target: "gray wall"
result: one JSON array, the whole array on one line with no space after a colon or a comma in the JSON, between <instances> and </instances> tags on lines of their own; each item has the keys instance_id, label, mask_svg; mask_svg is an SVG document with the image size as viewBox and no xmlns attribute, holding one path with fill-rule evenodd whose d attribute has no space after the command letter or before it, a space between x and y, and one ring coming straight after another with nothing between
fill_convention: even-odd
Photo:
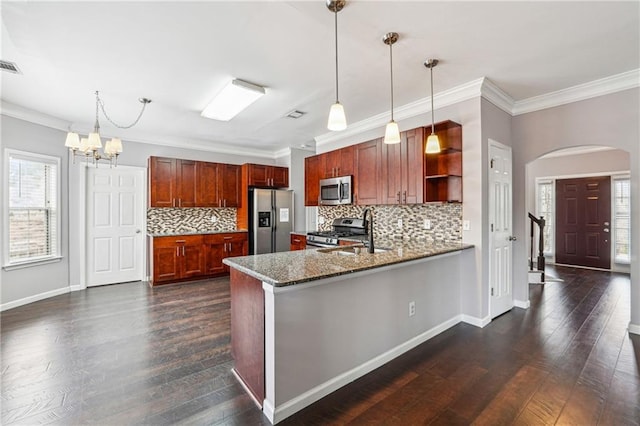
<instances>
[{"instance_id":1,"label":"gray wall","mask_svg":"<svg viewBox=\"0 0 640 426\"><path fill-rule=\"evenodd\" d=\"M4 149L8 148L61 157L61 239L61 253L63 257L60 262L8 271L0 270L0 307L12 306L17 302L33 301L56 294L64 293L71 288L82 287L82 273L84 254L81 249L84 236L84 229L76 224L82 223L85 206L81 204L84 174L82 164L70 164L68 151L64 146L66 132L7 116L1 115L1 133L2 163L0 167L4 167ZM119 165L128 166L146 167L148 156L160 156L236 164L248 163L275 164L275 159L208 152L133 142L123 140L124 151L119 160ZM6 237L3 233L0 237L0 250L4 250ZM3 185L0 185L0 191L4 191ZM105 162L99 167L107 167ZM4 214L4 209L0 209L0 214Z\"/></svg>"},{"instance_id":2,"label":"gray wall","mask_svg":"<svg viewBox=\"0 0 640 426\"><path fill-rule=\"evenodd\" d=\"M640 133L639 129L640 105L640 89L635 88L582 101L517 116L512 119L512 125L514 152L514 229L521 235L526 235L527 213L535 208L527 198L526 166L544 154L564 148L579 146L608 146L629 152L631 179L631 224L632 230L631 243L632 247L631 268L631 325L635 332L640 332L640 262L638 258L638 248L640 244L640 166ZM517 298L528 299L528 292L526 264L527 252L525 239L521 238L514 244L514 273L516 286L514 290Z\"/></svg>"},{"instance_id":3,"label":"gray wall","mask_svg":"<svg viewBox=\"0 0 640 426\"><path fill-rule=\"evenodd\" d=\"M13 149L53 156L60 158L61 189L61 229L59 233L61 240L61 249L62 261L8 271L0 270L0 306L12 301L43 294L47 297L65 292L69 285L69 231L68 209L69 199L68 195L67 150L64 146L65 132L33 124L17 119L1 116L1 140L0 144L2 155L0 170L3 182L0 186L0 194L4 203L4 186L5 148ZM0 258L4 262L4 251L7 244L6 237L3 231L0 235L0 248L3 252ZM4 221L5 208L1 208L0 213L2 221Z\"/></svg>"}]
</instances>

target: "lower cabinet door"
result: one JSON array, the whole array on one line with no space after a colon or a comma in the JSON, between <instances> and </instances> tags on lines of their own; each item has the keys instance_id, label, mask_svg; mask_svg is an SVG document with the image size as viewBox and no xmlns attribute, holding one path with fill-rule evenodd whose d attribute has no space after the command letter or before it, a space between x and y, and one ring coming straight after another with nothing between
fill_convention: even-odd
<instances>
[{"instance_id":1,"label":"lower cabinet door","mask_svg":"<svg viewBox=\"0 0 640 426\"><path fill-rule=\"evenodd\" d=\"M225 266L222 262L224 255L225 244L221 242L206 242L205 245L206 267L206 271L207 275L212 275L219 274L225 272Z\"/></svg>"},{"instance_id":2,"label":"lower cabinet door","mask_svg":"<svg viewBox=\"0 0 640 426\"><path fill-rule=\"evenodd\" d=\"M159 283L180 279L180 263L177 254L177 249L175 245L167 247L154 247L153 252L154 259L153 260L153 283Z\"/></svg>"},{"instance_id":3,"label":"lower cabinet door","mask_svg":"<svg viewBox=\"0 0 640 426\"><path fill-rule=\"evenodd\" d=\"M185 244L183 247L183 272L181 278L188 278L205 275L204 262L204 256L202 244L192 245Z\"/></svg>"}]
</instances>

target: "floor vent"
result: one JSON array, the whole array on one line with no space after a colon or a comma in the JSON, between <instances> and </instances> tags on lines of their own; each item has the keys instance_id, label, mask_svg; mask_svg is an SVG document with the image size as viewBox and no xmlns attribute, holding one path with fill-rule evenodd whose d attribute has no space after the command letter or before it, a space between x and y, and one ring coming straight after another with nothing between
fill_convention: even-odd
<instances>
[{"instance_id":1,"label":"floor vent","mask_svg":"<svg viewBox=\"0 0 640 426\"><path fill-rule=\"evenodd\" d=\"M16 64L12 62L1 60L0 61L0 68L4 71L10 72L12 73L19 74L21 73Z\"/></svg>"}]
</instances>

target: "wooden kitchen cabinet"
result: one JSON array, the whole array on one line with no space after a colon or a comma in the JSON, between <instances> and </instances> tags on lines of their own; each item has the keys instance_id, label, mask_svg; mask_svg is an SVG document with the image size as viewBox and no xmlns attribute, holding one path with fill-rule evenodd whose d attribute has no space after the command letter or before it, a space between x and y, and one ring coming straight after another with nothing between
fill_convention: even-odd
<instances>
[{"instance_id":1,"label":"wooden kitchen cabinet","mask_svg":"<svg viewBox=\"0 0 640 426\"><path fill-rule=\"evenodd\" d=\"M218 183L219 203L219 207L239 207L241 204L241 166L229 164L218 164L218 172L219 178Z\"/></svg>"},{"instance_id":2,"label":"wooden kitchen cabinet","mask_svg":"<svg viewBox=\"0 0 640 426\"><path fill-rule=\"evenodd\" d=\"M316 155L305 158L305 206L318 206L318 202L320 193L319 188L319 182L322 177L324 166L323 162L325 158L321 155Z\"/></svg>"},{"instance_id":3,"label":"wooden kitchen cabinet","mask_svg":"<svg viewBox=\"0 0 640 426\"><path fill-rule=\"evenodd\" d=\"M354 203L360 205L371 205L380 204L380 196L379 189L381 178L380 168L381 160L381 152L382 138L355 145L355 166Z\"/></svg>"},{"instance_id":4,"label":"wooden kitchen cabinet","mask_svg":"<svg viewBox=\"0 0 640 426\"><path fill-rule=\"evenodd\" d=\"M424 132L422 127L401 133L401 142L397 144L381 144L381 204L418 204L423 202L424 186Z\"/></svg>"},{"instance_id":5,"label":"wooden kitchen cabinet","mask_svg":"<svg viewBox=\"0 0 640 426\"><path fill-rule=\"evenodd\" d=\"M190 235L188 236L178 236L154 237L152 247L153 252L151 256L152 262L152 276L151 280L153 285L179 281L193 278L205 275L204 264L204 260L203 239L201 235Z\"/></svg>"},{"instance_id":6,"label":"wooden kitchen cabinet","mask_svg":"<svg viewBox=\"0 0 640 426\"><path fill-rule=\"evenodd\" d=\"M159 157L149 157L149 207L194 207L196 203L197 182L196 161Z\"/></svg>"},{"instance_id":7,"label":"wooden kitchen cabinet","mask_svg":"<svg viewBox=\"0 0 640 426\"><path fill-rule=\"evenodd\" d=\"M439 137L441 148L441 152L437 154L431 154L425 155L425 185L424 190L425 198L425 202L441 201L446 202L462 202L462 126L457 123L450 121L435 124L435 132ZM431 128L424 128L424 136L425 140L431 133Z\"/></svg>"},{"instance_id":8,"label":"wooden kitchen cabinet","mask_svg":"<svg viewBox=\"0 0 640 426\"><path fill-rule=\"evenodd\" d=\"M210 276L228 272L229 268L222 262L224 258L238 256L243 256L248 254L248 237L246 233L224 233L220 234L214 234L204 235L204 241L206 261L206 273Z\"/></svg>"},{"instance_id":9,"label":"wooden kitchen cabinet","mask_svg":"<svg viewBox=\"0 0 640 426\"><path fill-rule=\"evenodd\" d=\"M261 187L284 188L289 187L289 173L288 168L284 167L256 164L244 164L243 167L245 168L247 177L247 185L252 186Z\"/></svg>"},{"instance_id":10,"label":"wooden kitchen cabinet","mask_svg":"<svg viewBox=\"0 0 640 426\"><path fill-rule=\"evenodd\" d=\"M354 171L354 146L349 146L344 148L332 151L322 154L323 159L320 164L324 166L323 178L328 178L352 175Z\"/></svg>"},{"instance_id":11,"label":"wooden kitchen cabinet","mask_svg":"<svg viewBox=\"0 0 640 426\"><path fill-rule=\"evenodd\" d=\"M305 250L306 248L306 236L298 234L291 234L290 239L290 249L291 251L300 250Z\"/></svg>"},{"instance_id":12,"label":"wooden kitchen cabinet","mask_svg":"<svg viewBox=\"0 0 640 426\"><path fill-rule=\"evenodd\" d=\"M230 164L203 162L197 162L198 186L196 196L196 207L235 207L239 206L240 200L240 185L241 179L240 170L240 166Z\"/></svg>"}]
</instances>

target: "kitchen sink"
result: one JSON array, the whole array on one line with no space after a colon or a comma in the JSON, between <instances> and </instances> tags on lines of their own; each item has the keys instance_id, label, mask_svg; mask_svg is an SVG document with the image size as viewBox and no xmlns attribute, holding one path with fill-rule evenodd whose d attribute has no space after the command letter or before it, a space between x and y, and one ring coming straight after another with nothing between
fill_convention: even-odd
<instances>
[{"instance_id":1,"label":"kitchen sink","mask_svg":"<svg viewBox=\"0 0 640 426\"><path fill-rule=\"evenodd\" d=\"M369 254L367 248L363 246L339 246L341 247L318 249L317 252L339 255L351 256L359 254ZM373 253L382 253L387 252L391 249L385 248L375 248Z\"/></svg>"}]
</instances>

